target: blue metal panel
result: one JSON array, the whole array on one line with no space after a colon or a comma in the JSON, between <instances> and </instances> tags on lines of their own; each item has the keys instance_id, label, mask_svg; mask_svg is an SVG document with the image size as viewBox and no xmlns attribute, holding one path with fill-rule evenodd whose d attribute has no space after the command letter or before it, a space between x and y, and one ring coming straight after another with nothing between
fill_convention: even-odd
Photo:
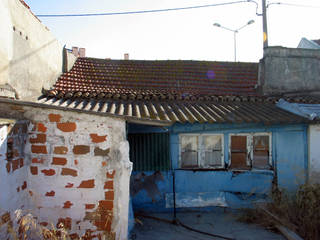
<instances>
[{"instance_id":1,"label":"blue metal panel","mask_svg":"<svg viewBox=\"0 0 320 240\"><path fill-rule=\"evenodd\" d=\"M179 133L220 133L224 134L224 160L228 163L229 134L236 133L272 132L272 155L273 165L278 176L278 183L280 187L290 191L295 190L299 184L304 183L308 164L307 147L307 126L303 124L299 125L281 125L265 126L258 124L194 124L177 124L170 128L170 152L172 161L172 165L175 170L176 176L176 191L178 203L188 206L188 201L193 198L200 198L190 203L190 207L201 206L218 205L217 202L222 195L229 207L249 207L253 202L267 199L272 187L274 171L253 171L233 172L230 170L208 171L178 170L179 152ZM135 210L140 209L150 211L168 211L167 205L172 206L172 172L162 172L164 180L156 183L161 193L153 203L152 200L145 191L139 192L133 199L133 205ZM144 172L147 176L154 172Z\"/></svg>"}]
</instances>

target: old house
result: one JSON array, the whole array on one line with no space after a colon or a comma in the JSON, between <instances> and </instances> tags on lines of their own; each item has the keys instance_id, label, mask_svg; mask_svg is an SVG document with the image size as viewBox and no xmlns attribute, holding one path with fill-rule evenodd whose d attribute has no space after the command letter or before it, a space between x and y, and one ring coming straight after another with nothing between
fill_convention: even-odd
<instances>
[{"instance_id":1,"label":"old house","mask_svg":"<svg viewBox=\"0 0 320 240\"><path fill-rule=\"evenodd\" d=\"M17 208L31 213L43 227L63 223L72 237L99 238L104 234L116 239L127 239L129 204L131 198L134 211L170 211L174 208L223 206L228 207L244 207L267 199L274 186L292 191L307 180L308 172L308 128L311 120L278 107L279 95L264 96L260 90L271 86L265 84L270 72L267 54L261 63L239 63L196 61L158 61L112 60L78 57L78 49L73 49L78 58L64 50L47 29L32 13L22 0L0 2L0 7L1 29L0 64L1 99L0 130L1 187L6 194L0 195L2 227L1 237L6 238L8 227L15 224L14 213Z\"/></svg>"},{"instance_id":2,"label":"old house","mask_svg":"<svg viewBox=\"0 0 320 240\"><path fill-rule=\"evenodd\" d=\"M131 179L131 194L134 211L167 211L173 208L222 206L241 207L252 205L252 203L266 199L274 186L290 190L296 189L298 185L306 181L308 164L307 128L309 120L276 107L277 97L265 97L259 93L258 82L259 63L238 63L195 61L159 61L111 60L88 58L78 58L72 69L59 78L52 89L45 92L38 102L52 106L98 114L107 114L131 119L127 124L127 137L130 147L130 159L133 163L133 171Z\"/></svg>"},{"instance_id":3,"label":"old house","mask_svg":"<svg viewBox=\"0 0 320 240\"><path fill-rule=\"evenodd\" d=\"M97 114L41 104L36 102L41 93L42 88L50 89L60 75L71 68L76 58L59 44L48 29L33 14L23 0L10 0L0 2L0 102L0 154L1 188L3 192L0 197L1 239L7 239L12 233L10 229L17 227L17 209L19 215L32 214L39 226L60 228L62 223L72 238L101 239L102 235L106 235L113 239L126 239L128 226L129 182L132 165L129 160L129 148L126 138L126 119L105 114ZM81 56L84 49L79 49Z\"/></svg>"}]
</instances>

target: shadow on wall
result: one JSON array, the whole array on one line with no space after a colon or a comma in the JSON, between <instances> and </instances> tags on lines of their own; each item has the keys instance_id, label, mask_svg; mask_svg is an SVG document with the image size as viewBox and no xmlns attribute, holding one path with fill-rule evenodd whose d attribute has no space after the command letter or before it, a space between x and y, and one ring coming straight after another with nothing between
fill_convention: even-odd
<instances>
[{"instance_id":1,"label":"shadow on wall","mask_svg":"<svg viewBox=\"0 0 320 240\"><path fill-rule=\"evenodd\" d=\"M0 69L0 73L8 69L10 65L14 65L17 64L34 55L43 49L49 46L58 40L53 39L53 40L43 45L37 49L23 56L18 59L10 61L11 62L7 65L1 68Z\"/></svg>"}]
</instances>

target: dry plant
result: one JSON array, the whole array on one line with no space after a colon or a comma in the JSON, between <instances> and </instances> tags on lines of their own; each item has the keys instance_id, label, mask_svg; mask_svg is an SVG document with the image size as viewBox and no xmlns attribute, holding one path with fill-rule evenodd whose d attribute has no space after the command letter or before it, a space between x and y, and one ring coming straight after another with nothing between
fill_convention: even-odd
<instances>
[{"instance_id":1,"label":"dry plant","mask_svg":"<svg viewBox=\"0 0 320 240\"><path fill-rule=\"evenodd\" d=\"M306 240L311 240L320 239L320 184L305 184L300 186L298 190L293 194L289 194L285 191L281 191L277 188L273 190L272 197L273 200L264 207L270 214L267 214L265 210L258 209L246 209L243 213L239 220L251 223L256 223L261 225L270 229L274 229L276 225L280 224L295 232ZM273 215L274 217L269 215Z\"/></svg>"}]
</instances>

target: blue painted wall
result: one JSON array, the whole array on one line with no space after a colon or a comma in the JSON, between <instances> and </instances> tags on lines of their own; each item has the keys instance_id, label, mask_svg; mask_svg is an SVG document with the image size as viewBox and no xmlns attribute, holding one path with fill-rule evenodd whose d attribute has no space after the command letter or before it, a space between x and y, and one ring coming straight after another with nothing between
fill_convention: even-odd
<instances>
[{"instance_id":1,"label":"blue painted wall","mask_svg":"<svg viewBox=\"0 0 320 240\"><path fill-rule=\"evenodd\" d=\"M307 125L280 125L266 126L258 124L176 124L168 128L141 127L137 128L133 126L129 127L129 132L152 132L169 131L171 147L170 151L173 171L162 172L163 180L156 183L161 194L160 194L154 202L143 189L132 198L133 207L135 211L139 210L150 211L168 211L172 207L173 201L173 196L172 192L173 186L173 172L175 173L176 200L179 207L189 207L200 206L206 208L210 206L225 206L237 208L242 207L250 207L254 201L266 200L272 188L272 182L275 176L277 176L278 186L289 191L293 191L297 189L298 185L305 182L307 174L308 161L307 150ZM220 133L224 135L224 160L227 164L229 160L229 134L236 133L253 133L256 132L272 132L272 158L274 170L255 170L238 172L234 172L230 170L216 171L203 171L179 170L179 134L186 133ZM154 172L145 172L146 175L150 175ZM134 172L133 176L139 173Z\"/></svg>"}]
</instances>

